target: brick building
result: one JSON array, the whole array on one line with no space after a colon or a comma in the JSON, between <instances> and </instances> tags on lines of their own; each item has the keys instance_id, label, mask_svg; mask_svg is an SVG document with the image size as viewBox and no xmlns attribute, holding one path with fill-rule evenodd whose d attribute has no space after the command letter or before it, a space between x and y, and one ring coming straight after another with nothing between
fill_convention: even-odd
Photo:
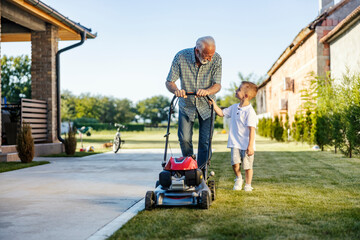
<instances>
[{"instance_id":1,"label":"brick building","mask_svg":"<svg viewBox=\"0 0 360 240\"><path fill-rule=\"evenodd\" d=\"M60 106L58 97L60 91L59 87L60 53L82 44L87 39L93 39L97 35L90 32L92 30L72 21L41 1L35 0L0 0L0 9L1 19L0 38L1 42L8 42L31 41L31 52L32 100L21 101L21 119L30 122L33 129L33 136L36 144L35 151L35 155L54 153L62 151L62 145L58 138L58 106ZM0 140L0 161L17 160L15 145L5 146ZM61 50L58 49L58 40L80 40L80 42ZM0 117L0 132L4 132L2 120Z\"/></svg>"},{"instance_id":2,"label":"brick building","mask_svg":"<svg viewBox=\"0 0 360 240\"><path fill-rule=\"evenodd\" d=\"M319 0L320 11L318 17L308 25L300 31L294 39L272 66L268 72L268 76L264 82L259 85L259 89L257 97L257 111L259 118L266 117L271 117L288 114L291 122L292 122L296 113L300 108L302 104L301 95L301 90L306 89L309 83L310 74L313 73L318 76L325 76L330 69L331 65L330 52L330 45L328 41L320 41L351 13L360 6L360 0L343 0L334 5L334 0Z\"/></svg>"},{"instance_id":3,"label":"brick building","mask_svg":"<svg viewBox=\"0 0 360 240\"><path fill-rule=\"evenodd\" d=\"M338 80L342 77L342 75L348 72L351 74L360 73L360 6L359 6L343 20L331 31L319 41L322 43L330 45L330 63L331 77Z\"/></svg>"}]
</instances>

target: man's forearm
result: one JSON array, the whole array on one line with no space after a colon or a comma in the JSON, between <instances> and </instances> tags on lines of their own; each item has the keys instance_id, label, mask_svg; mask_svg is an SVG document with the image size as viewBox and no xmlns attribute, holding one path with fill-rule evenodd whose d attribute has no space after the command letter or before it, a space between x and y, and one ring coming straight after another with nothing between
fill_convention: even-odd
<instances>
[{"instance_id":1,"label":"man's forearm","mask_svg":"<svg viewBox=\"0 0 360 240\"><path fill-rule=\"evenodd\" d=\"M216 83L207 89L206 90L208 94L209 95L213 95L220 91L221 87L221 84ZM174 82L172 82L166 81L166 86L168 90L172 93L174 93L179 90Z\"/></svg>"},{"instance_id":2,"label":"man's forearm","mask_svg":"<svg viewBox=\"0 0 360 240\"><path fill-rule=\"evenodd\" d=\"M166 86L169 91L174 94L178 89L175 83L173 82L166 81Z\"/></svg>"},{"instance_id":3,"label":"man's forearm","mask_svg":"<svg viewBox=\"0 0 360 240\"><path fill-rule=\"evenodd\" d=\"M209 95L213 95L220 91L221 87L221 84L217 83L214 84L209 88L207 90L209 93Z\"/></svg>"}]
</instances>

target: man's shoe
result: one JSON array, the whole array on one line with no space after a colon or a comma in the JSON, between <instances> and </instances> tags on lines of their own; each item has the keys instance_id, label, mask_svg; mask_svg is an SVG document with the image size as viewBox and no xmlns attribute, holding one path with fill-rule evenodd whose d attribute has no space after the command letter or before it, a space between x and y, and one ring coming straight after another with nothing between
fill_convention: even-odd
<instances>
[{"instance_id":1,"label":"man's shoe","mask_svg":"<svg viewBox=\"0 0 360 240\"><path fill-rule=\"evenodd\" d=\"M233 189L234 190L241 190L242 188L243 180L241 178L237 178L235 179L235 183Z\"/></svg>"},{"instance_id":2,"label":"man's shoe","mask_svg":"<svg viewBox=\"0 0 360 240\"><path fill-rule=\"evenodd\" d=\"M247 183L244 187L244 191L249 192L250 192L254 189L250 186L252 185L247 185Z\"/></svg>"}]
</instances>

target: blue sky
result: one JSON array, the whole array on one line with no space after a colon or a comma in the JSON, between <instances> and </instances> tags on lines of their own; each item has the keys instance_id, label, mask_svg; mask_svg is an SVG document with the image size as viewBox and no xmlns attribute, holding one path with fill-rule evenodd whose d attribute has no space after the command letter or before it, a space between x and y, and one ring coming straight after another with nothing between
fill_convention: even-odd
<instances>
[{"instance_id":1,"label":"blue sky","mask_svg":"<svg viewBox=\"0 0 360 240\"><path fill-rule=\"evenodd\" d=\"M223 71L221 96L226 94L231 82L239 82L238 73L264 75L301 29L315 19L318 14L318 0L226 0L218 1L162 0L144 1L134 0L130 1L120 0L97 1L93 0L43 0L43 2L54 8L65 16L89 28L98 33L98 38L91 40L87 40L82 46L61 54L61 88L69 90L75 94L86 93L97 94L121 98L127 98L135 102L160 94L170 97L172 95L165 89L165 81L174 55L181 49L194 47L196 39L202 36L210 35L214 37L217 45L217 51L223 59ZM1 43L1 54L12 55L31 54L30 43ZM59 49L74 43L66 41L59 44Z\"/></svg>"}]
</instances>

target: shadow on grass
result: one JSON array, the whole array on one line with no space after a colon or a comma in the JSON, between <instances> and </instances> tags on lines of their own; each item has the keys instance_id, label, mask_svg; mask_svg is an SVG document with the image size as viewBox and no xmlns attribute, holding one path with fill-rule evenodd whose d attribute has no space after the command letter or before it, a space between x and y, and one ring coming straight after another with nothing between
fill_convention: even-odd
<instances>
[{"instance_id":1,"label":"shadow on grass","mask_svg":"<svg viewBox=\"0 0 360 240\"><path fill-rule=\"evenodd\" d=\"M254 192L233 191L234 175L230 162L230 152L213 152L212 163L209 170L214 170L217 190L217 197L210 209L205 211L186 207L158 209L151 211L144 211L140 213L126 224L109 239L155 239L170 238L216 239L360 239L360 174L360 162L356 159L351 159L326 152L286 150L286 145L282 151L257 151L255 155L253 184Z\"/></svg>"}]
</instances>

